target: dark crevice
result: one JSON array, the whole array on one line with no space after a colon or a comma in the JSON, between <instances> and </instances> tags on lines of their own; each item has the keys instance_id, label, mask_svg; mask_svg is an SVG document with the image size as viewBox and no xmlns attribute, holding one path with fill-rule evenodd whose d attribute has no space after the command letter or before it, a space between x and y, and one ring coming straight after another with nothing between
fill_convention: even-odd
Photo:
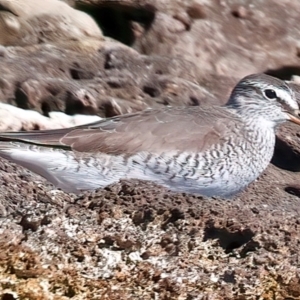
<instances>
[{"instance_id":1,"label":"dark crevice","mask_svg":"<svg viewBox=\"0 0 300 300\"><path fill-rule=\"evenodd\" d=\"M266 74L271 76L276 77L282 80L290 80L292 76L292 75L296 75L300 76L300 66L286 66L276 69L269 69L264 72Z\"/></svg>"},{"instance_id":2,"label":"dark crevice","mask_svg":"<svg viewBox=\"0 0 300 300\"><path fill-rule=\"evenodd\" d=\"M69 91L68 90L66 94L65 105L65 113L69 115L73 115L78 114L79 111L81 113L79 114L84 114L88 115L97 114L97 113L94 107L90 105L86 105L85 102L79 99Z\"/></svg>"},{"instance_id":3,"label":"dark crevice","mask_svg":"<svg viewBox=\"0 0 300 300\"><path fill-rule=\"evenodd\" d=\"M7 9L6 5L4 5L0 4L0 11L8 12L12 14L13 15L18 17L18 15L14 12L8 8Z\"/></svg>"},{"instance_id":4,"label":"dark crevice","mask_svg":"<svg viewBox=\"0 0 300 300\"><path fill-rule=\"evenodd\" d=\"M157 69L154 73L158 75L163 75L163 71L159 69Z\"/></svg>"},{"instance_id":5,"label":"dark crevice","mask_svg":"<svg viewBox=\"0 0 300 300\"><path fill-rule=\"evenodd\" d=\"M286 170L294 172L299 172L300 170L300 154L299 152L292 149L289 145L289 144L277 137L276 140L275 149L273 157L271 161L271 163L275 165L277 167Z\"/></svg>"},{"instance_id":6,"label":"dark crevice","mask_svg":"<svg viewBox=\"0 0 300 300\"><path fill-rule=\"evenodd\" d=\"M242 246L250 242L254 236L254 233L249 229L242 230L234 232L230 232L227 228L217 228L212 224L208 223L208 224L204 231L204 236L203 241L206 241L212 239L217 239L219 243L220 247L224 249L226 253L230 253L233 250Z\"/></svg>"},{"instance_id":7,"label":"dark crevice","mask_svg":"<svg viewBox=\"0 0 300 300\"><path fill-rule=\"evenodd\" d=\"M193 106L199 106L200 105L200 101L195 97L194 96L190 96L191 104Z\"/></svg>"},{"instance_id":8,"label":"dark crevice","mask_svg":"<svg viewBox=\"0 0 300 300\"><path fill-rule=\"evenodd\" d=\"M43 101L41 104L41 109L43 113L43 115L49 117L49 113L51 112L51 108L48 102L49 101Z\"/></svg>"},{"instance_id":9,"label":"dark crevice","mask_svg":"<svg viewBox=\"0 0 300 300\"><path fill-rule=\"evenodd\" d=\"M15 101L17 105L17 107L24 109L29 109L28 102L28 98L26 94L22 88L20 87L22 86L18 86L15 92Z\"/></svg>"},{"instance_id":10,"label":"dark crevice","mask_svg":"<svg viewBox=\"0 0 300 300\"><path fill-rule=\"evenodd\" d=\"M157 88L149 86L144 86L143 88L143 92L153 98L158 97L160 95L160 91Z\"/></svg>"},{"instance_id":11,"label":"dark crevice","mask_svg":"<svg viewBox=\"0 0 300 300\"><path fill-rule=\"evenodd\" d=\"M8 293L4 293L1 298L1 300L15 300L18 298L15 298L12 294Z\"/></svg>"},{"instance_id":12,"label":"dark crevice","mask_svg":"<svg viewBox=\"0 0 300 300\"><path fill-rule=\"evenodd\" d=\"M132 219L133 223L137 226L139 226L144 230L146 230L148 225L149 224L154 221L155 217L155 214L153 210L148 208L143 208L133 214Z\"/></svg>"},{"instance_id":13,"label":"dark crevice","mask_svg":"<svg viewBox=\"0 0 300 300\"><path fill-rule=\"evenodd\" d=\"M111 37L127 45L131 45L135 42L135 37L132 28L132 21L137 22L141 24L145 30L149 29L155 17L155 9L153 6L149 5L142 6L138 8L134 8L123 4L119 2L111 3L105 3L100 7L93 7L82 4L76 4L76 8L86 12L93 17L98 24L102 31L105 36Z\"/></svg>"},{"instance_id":14,"label":"dark crevice","mask_svg":"<svg viewBox=\"0 0 300 300\"><path fill-rule=\"evenodd\" d=\"M64 296L68 298L73 298L76 294L76 293L72 286L68 286Z\"/></svg>"},{"instance_id":15,"label":"dark crevice","mask_svg":"<svg viewBox=\"0 0 300 300\"><path fill-rule=\"evenodd\" d=\"M24 216L23 216L19 224L23 229L23 231L29 230L33 230L31 231L36 232L40 226L41 222L40 220L30 219L33 217L26 215Z\"/></svg>"},{"instance_id":16,"label":"dark crevice","mask_svg":"<svg viewBox=\"0 0 300 300\"><path fill-rule=\"evenodd\" d=\"M223 281L227 283L230 283L235 284L236 282L235 275L235 271L226 271L222 277Z\"/></svg>"},{"instance_id":17,"label":"dark crevice","mask_svg":"<svg viewBox=\"0 0 300 300\"><path fill-rule=\"evenodd\" d=\"M251 240L249 242L245 244L240 252L240 256L241 258L245 258L248 254L250 252L254 252L261 247L259 243L255 241Z\"/></svg>"},{"instance_id":18,"label":"dark crevice","mask_svg":"<svg viewBox=\"0 0 300 300\"><path fill-rule=\"evenodd\" d=\"M113 68L113 66L112 57L110 53L106 53L105 58L104 69L110 70L109 69Z\"/></svg>"},{"instance_id":19,"label":"dark crevice","mask_svg":"<svg viewBox=\"0 0 300 300\"><path fill-rule=\"evenodd\" d=\"M79 80L80 78L78 70L75 68L70 68L70 72L71 78L75 80Z\"/></svg>"},{"instance_id":20,"label":"dark crevice","mask_svg":"<svg viewBox=\"0 0 300 300\"><path fill-rule=\"evenodd\" d=\"M40 98L41 107L41 111L43 115L49 117L50 112L54 111L58 111L65 112L65 106L66 108L65 101L61 99L59 98L61 97L54 95L49 95L45 97L44 96L41 100Z\"/></svg>"},{"instance_id":21,"label":"dark crevice","mask_svg":"<svg viewBox=\"0 0 300 300\"><path fill-rule=\"evenodd\" d=\"M87 71L87 68L83 68L78 64L80 63L74 62L72 66L69 70L70 74L72 79L77 80L86 79L86 80L95 78L94 77L94 73L90 71Z\"/></svg>"},{"instance_id":22,"label":"dark crevice","mask_svg":"<svg viewBox=\"0 0 300 300\"><path fill-rule=\"evenodd\" d=\"M115 116L120 115L120 111L109 101L104 101L98 108L101 113L100 112L100 116L104 116L106 118L110 118Z\"/></svg>"},{"instance_id":23,"label":"dark crevice","mask_svg":"<svg viewBox=\"0 0 300 300\"><path fill-rule=\"evenodd\" d=\"M287 192L287 193L297 197L300 198L300 185L298 186L288 186L284 188L285 192Z\"/></svg>"},{"instance_id":24,"label":"dark crevice","mask_svg":"<svg viewBox=\"0 0 300 300\"><path fill-rule=\"evenodd\" d=\"M177 208L175 208L170 211L170 215L163 223L161 227L163 230L167 230L168 224L172 223L173 224L174 224L179 220L185 219L184 212Z\"/></svg>"}]
</instances>

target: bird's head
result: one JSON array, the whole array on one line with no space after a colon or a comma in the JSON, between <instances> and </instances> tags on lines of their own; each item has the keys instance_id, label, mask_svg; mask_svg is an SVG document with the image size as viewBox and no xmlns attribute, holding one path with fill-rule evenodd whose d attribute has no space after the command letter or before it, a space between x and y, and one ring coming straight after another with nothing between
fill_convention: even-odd
<instances>
[{"instance_id":1,"label":"bird's head","mask_svg":"<svg viewBox=\"0 0 300 300\"><path fill-rule=\"evenodd\" d=\"M249 118L262 120L270 124L274 127L286 121L290 121L299 125L300 125L299 107L294 92L287 83L281 80L265 74L254 74L245 77L237 84L233 90L229 100L226 105L236 110L238 114L242 115Z\"/></svg>"}]
</instances>

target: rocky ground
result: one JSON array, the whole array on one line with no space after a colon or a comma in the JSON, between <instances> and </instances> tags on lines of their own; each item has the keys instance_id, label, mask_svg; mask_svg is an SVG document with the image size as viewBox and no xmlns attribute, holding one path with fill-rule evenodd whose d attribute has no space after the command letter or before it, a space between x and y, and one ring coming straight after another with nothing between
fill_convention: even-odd
<instances>
[{"instance_id":1,"label":"rocky ground","mask_svg":"<svg viewBox=\"0 0 300 300\"><path fill-rule=\"evenodd\" d=\"M300 141L299 126L288 124L279 129L275 154L271 164L260 178L232 200L205 198L173 193L152 183L132 181L124 181L104 189L77 196L60 192L40 177L4 160L0 160L0 296L2 300L25 299L222 299L300 299L300 260L299 255L300 231ZM252 1L238 0L221 1L211 0L125 0L121 1L101 0L60 1L56 0L0 0L0 100L0 130L22 130L64 127L105 117L166 105L200 105L221 104L225 102L233 86L242 76L256 72L265 72L286 80L300 74L300 2L292 0L279 1L273 0Z\"/></svg>"}]
</instances>

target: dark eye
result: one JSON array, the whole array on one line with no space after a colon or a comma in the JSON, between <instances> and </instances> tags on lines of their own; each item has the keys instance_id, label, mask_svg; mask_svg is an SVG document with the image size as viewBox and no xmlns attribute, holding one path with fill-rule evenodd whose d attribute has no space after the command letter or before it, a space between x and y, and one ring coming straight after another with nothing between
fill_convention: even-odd
<instances>
[{"instance_id":1,"label":"dark eye","mask_svg":"<svg viewBox=\"0 0 300 300\"><path fill-rule=\"evenodd\" d=\"M272 89L268 89L264 90L264 92L265 96L269 99L276 99L277 97L277 96L276 92Z\"/></svg>"}]
</instances>

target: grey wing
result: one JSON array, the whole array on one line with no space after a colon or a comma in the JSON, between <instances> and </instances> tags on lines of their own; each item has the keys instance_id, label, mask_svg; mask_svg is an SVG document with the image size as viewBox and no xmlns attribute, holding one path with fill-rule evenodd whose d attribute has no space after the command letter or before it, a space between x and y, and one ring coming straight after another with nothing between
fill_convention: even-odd
<instances>
[{"instance_id":1,"label":"grey wing","mask_svg":"<svg viewBox=\"0 0 300 300\"><path fill-rule=\"evenodd\" d=\"M220 107L205 109L198 107L186 107L184 108L172 108L161 110L150 110L135 114L122 116L110 119L104 122L98 122L86 128L81 128L75 129L64 135L60 140L60 144L66 145L79 152L101 152L114 155L118 155L122 154L131 155L143 151L158 153L175 150L183 151L187 149L193 152L203 152L217 142L222 142L223 138L236 133L235 129L241 124L240 120Z\"/></svg>"},{"instance_id":2,"label":"grey wing","mask_svg":"<svg viewBox=\"0 0 300 300\"><path fill-rule=\"evenodd\" d=\"M229 113L221 107L212 107L208 108L194 107L179 107L177 108L166 108L162 110L148 110L133 114L129 114L95 122L95 123L69 128L54 130L0 133L0 141L15 141L38 145L90 153L91 152L101 152L114 155L125 154L132 154L143 151L159 152L173 150L187 150L201 152L220 140L229 135L233 135L236 128L241 123L240 119Z\"/></svg>"}]
</instances>

